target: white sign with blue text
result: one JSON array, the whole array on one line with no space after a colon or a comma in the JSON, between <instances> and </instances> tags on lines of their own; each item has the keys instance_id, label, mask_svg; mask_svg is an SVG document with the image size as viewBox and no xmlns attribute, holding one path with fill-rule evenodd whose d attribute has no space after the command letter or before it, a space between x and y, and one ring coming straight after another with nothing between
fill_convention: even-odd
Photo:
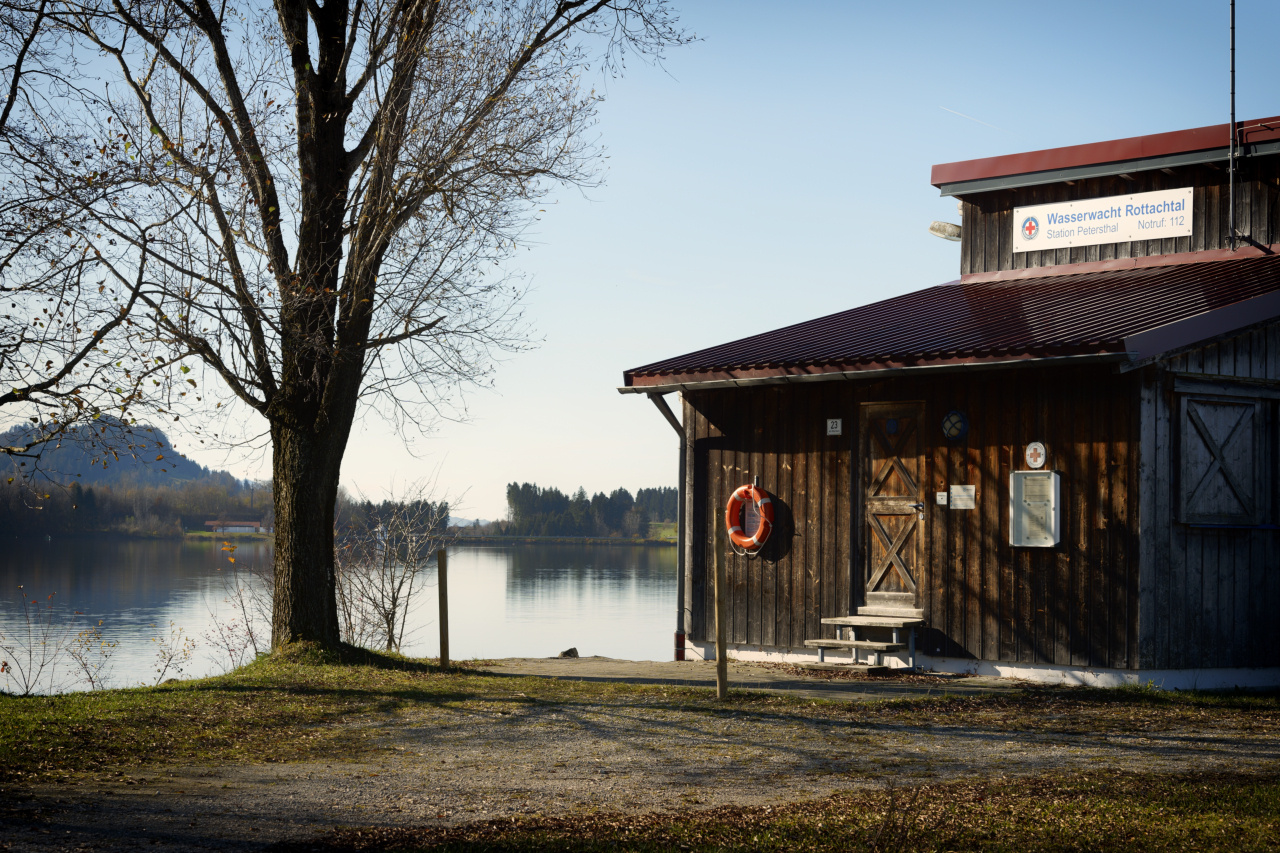
<instances>
[{"instance_id":1,"label":"white sign with blue text","mask_svg":"<svg viewBox=\"0 0 1280 853\"><path fill-rule=\"evenodd\" d=\"M1186 188L1015 208L1013 214L1013 252L1022 252L1121 242L1190 236L1192 232L1192 188Z\"/></svg>"}]
</instances>

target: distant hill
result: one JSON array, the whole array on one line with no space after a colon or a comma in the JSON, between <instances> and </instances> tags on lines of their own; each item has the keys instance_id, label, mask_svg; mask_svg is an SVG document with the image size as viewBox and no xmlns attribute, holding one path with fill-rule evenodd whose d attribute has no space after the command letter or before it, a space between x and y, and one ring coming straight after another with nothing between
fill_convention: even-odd
<instances>
[{"instance_id":1,"label":"distant hill","mask_svg":"<svg viewBox=\"0 0 1280 853\"><path fill-rule=\"evenodd\" d=\"M56 482L69 483L77 482L85 486L110 485L126 480L142 485L153 485L205 478L214 473L174 450L167 436L161 429L144 425L130 425L113 418L103 418L59 441L44 445L38 463L25 459L0 457L0 471L8 470L7 476L31 471L36 463L40 472ZM0 434L0 442L9 446L22 446L36 433L34 427L18 425Z\"/></svg>"},{"instance_id":2,"label":"distant hill","mask_svg":"<svg viewBox=\"0 0 1280 853\"><path fill-rule=\"evenodd\" d=\"M491 523L487 520L483 519L471 519L453 516L450 516L448 520L448 526L455 527L469 527L478 524L483 526Z\"/></svg>"}]
</instances>

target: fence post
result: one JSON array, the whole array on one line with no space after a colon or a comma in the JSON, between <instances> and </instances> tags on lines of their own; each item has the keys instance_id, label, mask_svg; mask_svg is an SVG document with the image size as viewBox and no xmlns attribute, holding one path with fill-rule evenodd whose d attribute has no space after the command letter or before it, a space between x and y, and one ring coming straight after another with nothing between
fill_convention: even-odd
<instances>
[{"instance_id":1,"label":"fence post","mask_svg":"<svg viewBox=\"0 0 1280 853\"><path fill-rule=\"evenodd\" d=\"M727 617L726 586L724 558L725 533L722 525L715 524L716 533L713 551L716 647L716 680L717 700L727 699L728 686L726 625Z\"/></svg>"},{"instance_id":2,"label":"fence post","mask_svg":"<svg viewBox=\"0 0 1280 853\"><path fill-rule=\"evenodd\" d=\"M440 548L437 553L438 571L437 579L438 583L439 617L440 635L440 651L439 662L442 669L450 668L449 647L448 604L447 593L447 557L445 548Z\"/></svg>"}]
</instances>

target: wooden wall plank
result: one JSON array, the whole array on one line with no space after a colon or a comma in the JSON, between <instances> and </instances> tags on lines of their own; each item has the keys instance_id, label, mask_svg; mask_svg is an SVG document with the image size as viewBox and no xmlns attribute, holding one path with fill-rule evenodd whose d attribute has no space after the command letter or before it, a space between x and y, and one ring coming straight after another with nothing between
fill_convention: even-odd
<instances>
[{"instance_id":1,"label":"wooden wall plank","mask_svg":"<svg viewBox=\"0 0 1280 853\"><path fill-rule=\"evenodd\" d=\"M1075 384L1073 396L1075 404L1069 420L1073 435L1063 436L1070 444L1069 496L1067 500L1071 515L1067 540L1069 544L1071 577L1068 583L1070 606L1069 631L1070 658L1065 663L1087 666L1090 662L1089 632L1090 628L1088 619L1090 570L1089 561L1090 530L1092 526L1092 502L1090 498L1095 492L1096 480L1091 463L1091 443L1088 436L1091 430L1092 388L1081 384Z\"/></svg>"},{"instance_id":2,"label":"wooden wall plank","mask_svg":"<svg viewBox=\"0 0 1280 853\"><path fill-rule=\"evenodd\" d=\"M939 506L935 503L930 506L926 500L928 517L931 523L929 533L927 594L922 608L930 627L927 649L933 654L942 654L946 647L945 636L948 616L949 574L949 529L950 515L948 508ZM949 453L946 441L934 442L930 450L930 476L934 493L947 490L950 476ZM934 407L935 415L939 407Z\"/></svg>"},{"instance_id":3,"label":"wooden wall plank","mask_svg":"<svg viewBox=\"0 0 1280 853\"><path fill-rule=\"evenodd\" d=\"M1013 411L999 418L995 438L995 448L997 463L993 493L995 508L994 548L996 552L996 569L999 573L998 619L999 627L998 660L1020 661L1018 642L1016 570L1014 549L1009 545L1009 520L1007 491L1014 458L1018 416L1022 401L1021 384L1015 383L1005 391L1007 404Z\"/></svg>"},{"instance_id":4,"label":"wooden wall plank","mask_svg":"<svg viewBox=\"0 0 1280 853\"><path fill-rule=\"evenodd\" d=\"M825 429L820 394L811 393L807 395L806 420L804 424L808 491L810 511L806 519L806 559L805 628L806 638L818 638L823 636L820 620L821 600L822 562L825 556L822 552L823 468L821 461L821 452Z\"/></svg>"},{"instance_id":5,"label":"wooden wall plank","mask_svg":"<svg viewBox=\"0 0 1280 853\"><path fill-rule=\"evenodd\" d=\"M949 506L945 569L947 573L946 590L946 621L944 631L948 639L947 652L949 656L964 656L967 640L967 607L970 596L965 573L966 559L964 534L966 524L965 511L957 511ZM967 471L963 445L949 444L947 450L947 482L951 485L965 484Z\"/></svg>"},{"instance_id":6,"label":"wooden wall plank","mask_svg":"<svg viewBox=\"0 0 1280 853\"><path fill-rule=\"evenodd\" d=\"M1163 526L1156 525L1157 504L1161 490L1157 481L1158 461L1158 388L1153 369L1148 369L1141 378L1139 406L1139 467L1137 480L1139 495L1138 511L1139 529L1143 531L1138 543L1139 605L1138 621L1139 639L1139 667L1159 666L1166 646L1161 640L1167 606L1168 591L1165 582L1167 560L1163 559L1161 545L1165 532Z\"/></svg>"},{"instance_id":7,"label":"wooden wall plank","mask_svg":"<svg viewBox=\"0 0 1280 853\"><path fill-rule=\"evenodd\" d=\"M791 410L793 414L791 422L793 454L793 484L792 491L794 506L795 529L791 598L791 643L800 647L808 637L806 622L807 587L807 562L810 545L806 520L810 511L808 469L806 456L808 424L808 413L803 401L801 389L796 389Z\"/></svg>"},{"instance_id":8,"label":"wooden wall plank","mask_svg":"<svg viewBox=\"0 0 1280 853\"><path fill-rule=\"evenodd\" d=\"M1235 358L1237 338L1228 338L1220 342L1218 349L1219 355L1219 363L1218 372L1222 375L1236 375L1236 369Z\"/></svg>"},{"instance_id":9,"label":"wooden wall plank","mask_svg":"<svg viewBox=\"0 0 1280 853\"><path fill-rule=\"evenodd\" d=\"M1211 608L1216 600L1216 549L1211 532L1200 530L1189 530L1183 525L1175 525L1173 529L1174 546L1181 553L1173 561L1175 569L1181 567L1182 583L1175 582L1170 594L1180 599L1181 607L1175 608L1184 614L1181 631L1171 629L1170 650L1171 665L1179 665L1176 661L1207 661L1213 658L1213 639L1211 633L1214 627Z\"/></svg>"},{"instance_id":10,"label":"wooden wall plank","mask_svg":"<svg viewBox=\"0 0 1280 853\"><path fill-rule=\"evenodd\" d=\"M780 502L778 468L780 454L779 435L779 420L782 412L779 403L780 388L773 386L763 389L760 395L762 408L759 421L764 425L760 449L760 472L762 487L772 496L775 503ZM759 609L760 643L767 647L777 646L777 586L778 562L773 556L779 543L775 541L758 562L760 577L761 599ZM780 535L775 515L775 529L770 536Z\"/></svg>"},{"instance_id":11,"label":"wooden wall plank","mask_svg":"<svg viewBox=\"0 0 1280 853\"><path fill-rule=\"evenodd\" d=\"M824 384L820 395L821 409L816 419L822 450L817 459L822 469L822 483L821 550L822 558L819 564L820 588L820 616L824 618L843 614L837 614L837 581L839 556L836 549L837 529L840 523L837 513L837 499L839 473L838 450L842 442L841 438L826 436L826 419L838 416L839 409L834 385ZM829 626L820 626L821 636L835 638L837 629Z\"/></svg>"},{"instance_id":12,"label":"wooden wall plank","mask_svg":"<svg viewBox=\"0 0 1280 853\"><path fill-rule=\"evenodd\" d=\"M1111 480L1108 531L1107 579L1110 591L1109 611L1108 666L1122 668L1135 666L1131 655L1131 621L1135 612L1130 601L1131 595L1136 598L1136 584L1132 583L1137 573L1136 556L1130 552L1129 520L1130 495L1137 493L1136 467L1131 466L1131 444L1136 441L1134 422L1138 400L1134 385L1134 379L1131 375L1128 381L1113 395L1114 431L1120 439L1109 444L1108 476Z\"/></svg>"},{"instance_id":13,"label":"wooden wall plank","mask_svg":"<svg viewBox=\"0 0 1280 853\"><path fill-rule=\"evenodd\" d=\"M842 384L838 387L837 410L844 423L844 436L836 440L837 471L836 476L836 502L833 524L837 532L835 565L837 569L836 615L846 615L855 612L852 589L853 561L851 548L854 519L852 500L854 485L852 481L853 469L851 462L853 453L856 417L851 384Z\"/></svg>"},{"instance_id":14,"label":"wooden wall plank","mask_svg":"<svg viewBox=\"0 0 1280 853\"><path fill-rule=\"evenodd\" d=\"M1128 580L1128 591L1126 629L1128 641L1127 665L1130 669L1140 667L1140 656L1139 652L1141 611L1140 606L1142 558L1139 516L1145 498L1141 488L1140 466L1142 446L1141 397L1142 379L1141 374L1131 374L1128 394L1130 417L1129 431L1130 441L1127 452L1129 476L1125 508L1126 514L1125 563Z\"/></svg>"},{"instance_id":15,"label":"wooden wall plank","mask_svg":"<svg viewBox=\"0 0 1280 853\"><path fill-rule=\"evenodd\" d=\"M1280 608L1280 572L1275 572L1274 567L1280 564L1280 531L1269 531L1264 537L1264 550L1265 558L1262 565L1265 569L1266 581L1265 592L1266 600L1262 610L1267 617L1253 624L1266 626L1262 632L1262 641L1258 644L1257 655L1269 662L1274 659L1272 651L1280 646L1280 620L1273 617Z\"/></svg>"},{"instance_id":16,"label":"wooden wall plank","mask_svg":"<svg viewBox=\"0 0 1280 853\"><path fill-rule=\"evenodd\" d=\"M1187 612L1185 600L1181 593L1187 588L1187 540L1185 527L1174 523L1176 513L1175 496L1172 490L1175 462L1178 457L1172 398L1167 383L1162 382L1158 396L1159 412L1157 445L1161 449L1158 476L1160 484L1155 524L1166 531L1161 537L1168 540L1164 557L1168 563L1168 579L1165 589L1166 612L1163 618L1164 629L1165 653L1159 667L1177 666L1185 651L1187 628Z\"/></svg>"},{"instance_id":17,"label":"wooden wall plank","mask_svg":"<svg viewBox=\"0 0 1280 853\"><path fill-rule=\"evenodd\" d=\"M1253 571L1257 564L1254 559L1255 543L1267 533L1261 531L1261 536L1252 531L1234 535L1234 557L1232 567L1232 592L1234 597L1230 622L1224 626L1224 641L1230 645L1230 653L1224 666L1236 666L1248 662L1252 651L1249 636L1250 623L1249 600L1250 591L1254 589Z\"/></svg>"},{"instance_id":18,"label":"wooden wall plank","mask_svg":"<svg viewBox=\"0 0 1280 853\"><path fill-rule=\"evenodd\" d=\"M1212 650L1208 658L1214 666L1228 666L1234 649L1231 640L1234 630L1231 623L1234 618L1234 577L1238 567L1235 563L1237 542L1242 537L1236 531L1219 531L1212 533L1216 561L1214 577L1216 581L1215 601L1211 614L1207 611L1208 603L1206 599L1206 622L1212 622ZM1206 585L1209 579L1206 572Z\"/></svg>"},{"instance_id":19,"label":"wooden wall plank","mask_svg":"<svg viewBox=\"0 0 1280 853\"><path fill-rule=\"evenodd\" d=\"M1203 173L1198 169L1194 179L1196 185L1193 191L1192 210L1192 222L1193 232L1191 238L1191 251L1200 251L1204 249L1206 224L1205 205L1205 189L1203 185Z\"/></svg>"},{"instance_id":20,"label":"wooden wall plank","mask_svg":"<svg viewBox=\"0 0 1280 853\"><path fill-rule=\"evenodd\" d=\"M1114 387L1093 385L1089 443L1089 468L1095 487L1087 492L1090 499L1086 550L1089 591L1087 621L1089 625L1088 655L1090 666L1110 666L1110 593L1117 585L1111 573L1113 566L1108 548L1111 531L1111 492L1116 485L1109 465L1108 434L1119 426L1117 414L1114 410Z\"/></svg>"},{"instance_id":21,"label":"wooden wall plank","mask_svg":"<svg viewBox=\"0 0 1280 853\"><path fill-rule=\"evenodd\" d=\"M1273 323L1267 327L1266 357L1266 379L1280 380L1280 323Z\"/></svg>"},{"instance_id":22,"label":"wooden wall plank","mask_svg":"<svg viewBox=\"0 0 1280 853\"><path fill-rule=\"evenodd\" d=\"M1013 269L1013 261L1012 245L1013 235L1013 220L1011 206L995 213L993 217L996 225L996 233L998 244L999 258L996 268L1003 269Z\"/></svg>"},{"instance_id":23,"label":"wooden wall plank","mask_svg":"<svg viewBox=\"0 0 1280 853\"><path fill-rule=\"evenodd\" d=\"M1221 248L1223 244L1222 205L1221 201L1222 193L1222 186L1220 182L1220 173L1212 176L1204 187L1205 201L1205 215L1206 227L1204 235L1205 250L1215 250Z\"/></svg>"},{"instance_id":24,"label":"wooden wall plank","mask_svg":"<svg viewBox=\"0 0 1280 853\"><path fill-rule=\"evenodd\" d=\"M754 389L749 395L749 411L750 441L745 449L747 453L741 484L752 483L758 476L762 488L767 489L763 461L763 451L766 414L764 408L765 395L762 389ZM761 612L764 595L763 585L764 567L759 558L741 561L745 573L746 601L745 615L746 619L745 637L746 642L757 645L763 644L763 633L761 621Z\"/></svg>"},{"instance_id":25,"label":"wooden wall plank","mask_svg":"<svg viewBox=\"0 0 1280 853\"><path fill-rule=\"evenodd\" d=\"M774 641L780 646L790 647L798 644L791 630L795 565L794 551L796 544L794 494L793 487L794 453L794 437L792 429L794 405L794 388L773 388L777 396L779 413L777 427L779 452L777 466L777 493L782 504L781 519L778 532L784 539L775 546L783 553L776 565L775 593L776 598Z\"/></svg>"},{"instance_id":26,"label":"wooden wall plank","mask_svg":"<svg viewBox=\"0 0 1280 853\"><path fill-rule=\"evenodd\" d=\"M979 502L976 509L963 511L964 523L965 581L968 592L969 605L966 609L965 646L970 655L980 659L983 655L983 633L985 618L984 566L982 548L982 478L981 473L983 436L975 434L971 426L969 436L964 443L964 478L959 482L978 486ZM972 416L981 399L979 390L970 386L961 408Z\"/></svg>"},{"instance_id":27,"label":"wooden wall plank","mask_svg":"<svg viewBox=\"0 0 1280 853\"><path fill-rule=\"evenodd\" d=\"M1043 432L1049 439L1051 465L1062 472L1063 488L1061 513L1062 545L1051 554L1053 563L1046 588L1045 605L1049 619L1048 632L1050 662L1057 664L1069 664L1071 659L1070 635L1073 587L1072 544L1077 522L1073 504L1078 485L1073 476L1073 445L1068 424L1073 422L1074 408L1070 399L1063 400L1059 393L1053 395L1045 409L1049 422Z\"/></svg>"},{"instance_id":28,"label":"wooden wall plank","mask_svg":"<svg viewBox=\"0 0 1280 853\"><path fill-rule=\"evenodd\" d=\"M705 579L704 560L706 552L702 497L706 488L706 471L705 444L698 439L705 437L706 426L705 417L691 401L689 395L685 395L685 409L690 444L686 457L686 567L690 574L689 601L691 622L689 639L705 639L707 632L705 621Z\"/></svg>"},{"instance_id":29,"label":"wooden wall plank","mask_svg":"<svg viewBox=\"0 0 1280 853\"><path fill-rule=\"evenodd\" d=\"M1001 398L1004 387L989 379L981 384L981 392L970 412L981 418L982 434L978 449L979 459L975 472L980 498L980 532L977 543L982 584L982 638L979 657L986 660L999 660L1001 656L1000 640L1001 554L999 535L1000 525L999 521L1000 511L1005 506L1004 493L999 481L1001 424L1004 407Z\"/></svg>"}]
</instances>

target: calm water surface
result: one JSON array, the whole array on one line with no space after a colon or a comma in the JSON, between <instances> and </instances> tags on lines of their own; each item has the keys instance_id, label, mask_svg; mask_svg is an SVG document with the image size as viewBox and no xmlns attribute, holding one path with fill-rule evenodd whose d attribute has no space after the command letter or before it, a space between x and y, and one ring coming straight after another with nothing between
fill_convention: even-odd
<instances>
[{"instance_id":1,"label":"calm water surface","mask_svg":"<svg viewBox=\"0 0 1280 853\"><path fill-rule=\"evenodd\" d=\"M669 547L566 545L460 546L449 550L450 648L453 659L524 656L546 657L575 646L581 654L640 660L666 660L672 656L676 595L676 549ZM195 645L182 677L210 675L228 669L228 659L211 640L216 625L228 623L238 616L228 597L229 563L220 543L109 539L0 544L0 631L10 644L24 636L21 593L44 602L53 593L55 623L83 628L101 621L104 638L117 643L109 681L113 687L155 682L159 641L191 642ZM421 575L402 650L408 655L435 656L439 652L435 566ZM236 568L268 565L271 546L260 542L241 543L235 552ZM54 689L81 689L64 658L54 678Z\"/></svg>"}]
</instances>

